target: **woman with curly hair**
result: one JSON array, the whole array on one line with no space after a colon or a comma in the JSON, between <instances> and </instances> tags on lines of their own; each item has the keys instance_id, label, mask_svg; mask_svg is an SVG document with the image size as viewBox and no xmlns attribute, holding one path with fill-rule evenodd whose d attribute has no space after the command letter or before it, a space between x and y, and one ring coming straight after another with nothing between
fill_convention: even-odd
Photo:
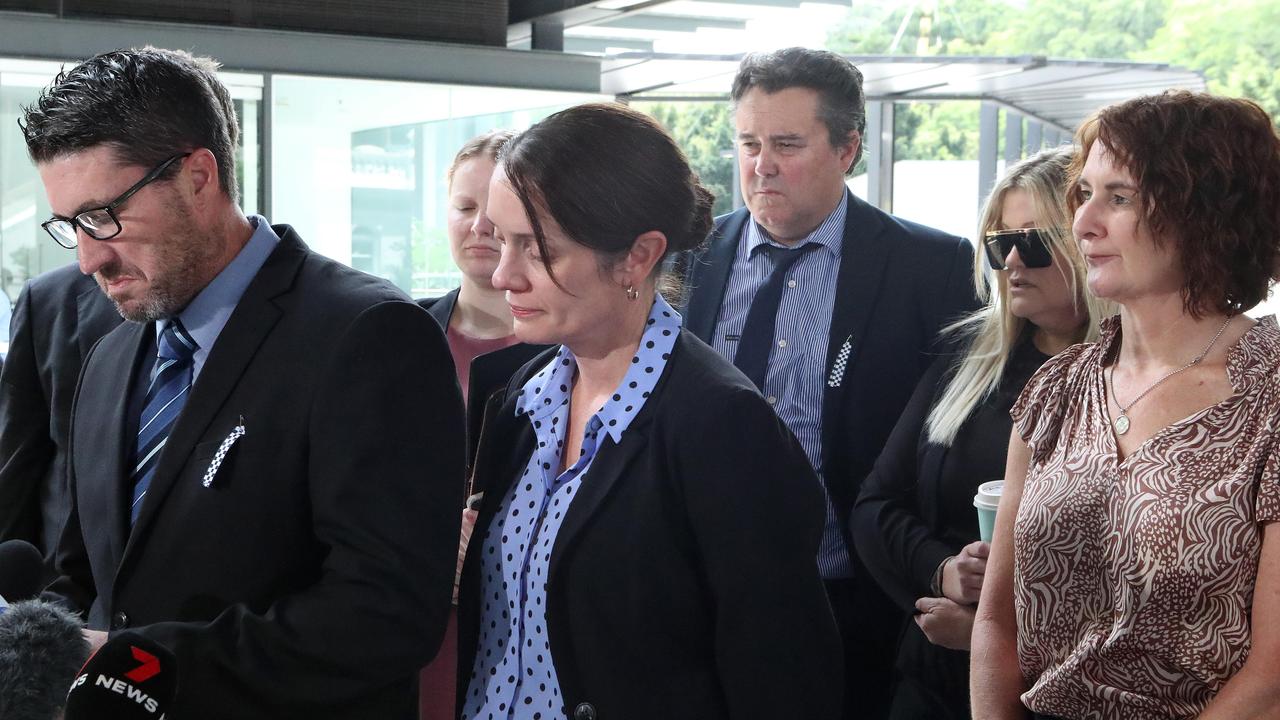
<instances>
[{"instance_id":1,"label":"woman with curly hair","mask_svg":"<svg viewBox=\"0 0 1280 720\"><path fill-rule=\"evenodd\" d=\"M1120 305L1120 315L1105 322L1098 342L1070 348L1043 365L1015 404L1005 485L973 636L972 688L975 717L1125 718L1280 718L1280 687L1273 674L1280 660L1280 455L1275 433L1280 422L1280 332L1273 316L1256 322L1242 314L1265 298L1280 257L1280 140L1268 115L1252 102L1183 92L1134 99L1100 111L1077 131L1080 152L1067 193L1077 239L1086 260L1091 291Z\"/></svg>"}]
</instances>

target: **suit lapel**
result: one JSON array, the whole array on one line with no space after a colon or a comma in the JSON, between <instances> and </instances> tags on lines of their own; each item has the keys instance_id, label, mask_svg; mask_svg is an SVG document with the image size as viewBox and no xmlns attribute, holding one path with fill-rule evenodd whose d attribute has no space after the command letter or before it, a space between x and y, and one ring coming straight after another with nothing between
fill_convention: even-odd
<instances>
[{"instance_id":1,"label":"suit lapel","mask_svg":"<svg viewBox=\"0 0 1280 720\"><path fill-rule=\"evenodd\" d=\"M884 237L884 221L871 206L850 194L848 198L840 264L826 360L826 383L822 421L824 447L829 447L834 426L834 414L838 409L840 396L848 383L878 295L884 269L892 249Z\"/></svg>"},{"instance_id":2,"label":"suit lapel","mask_svg":"<svg viewBox=\"0 0 1280 720\"><path fill-rule=\"evenodd\" d=\"M576 542L575 538L583 530L616 483L647 444L647 422L641 424L642 417L650 414L651 407L646 405L623 434L620 444L615 445L607 433L601 432L604 443L593 460L556 536L548 572L548 581L552 583L557 576L557 569Z\"/></svg>"},{"instance_id":3,"label":"suit lapel","mask_svg":"<svg viewBox=\"0 0 1280 720\"><path fill-rule=\"evenodd\" d=\"M665 369L644 405L622 434L620 443L615 444L608 433L600 432L602 442L567 512L556 537L548 570L548 582L555 579L558 568L568 553L577 543L577 537L585 528L619 480L630 471L632 464L648 445L654 418L666 394L666 388L674 374L681 372L681 364L689 340L685 328L677 338Z\"/></svg>"},{"instance_id":4,"label":"suit lapel","mask_svg":"<svg viewBox=\"0 0 1280 720\"><path fill-rule=\"evenodd\" d=\"M307 250L291 229L282 226L277 229L282 239L245 291L211 351L183 409L171 431L126 549L126 554L140 542L198 441L204 434L247 368L262 343L280 318L281 310L272 300L290 289ZM246 418L246 426L252 427L252 418Z\"/></svg>"},{"instance_id":5,"label":"suit lapel","mask_svg":"<svg viewBox=\"0 0 1280 720\"><path fill-rule=\"evenodd\" d=\"M453 311L456 305L457 299L460 293L460 288L456 288L433 302L426 308L443 330L447 332Z\"/></svg>"},{"instance_id":6,"label":"suit lapel","mask_svg":"<svg viewBox=\"0 0 1280 720\"><path fill-rule=\"evenodd\" d=\"M113 569L123 555L128 534L130 468L125 461L132 453L133 436L128 430L135 425L128 416L133 385L144 348L149 347L154 325L150 323L127 323L101 344L88 369L76 403L75 442L75 457L95 458L94 465L101 463L99 473L78 475L75 490L80 507L93 509L88 513L82 513L81 522L85 536L106 537Z\"/></svg>"},{"instance_id":7,"label":"suit lapel","mask_svg":"<svg viewBox=\"0 0 1280 720\"><path fill-rule=\"evenodd\" d=\"M690 298L685 314L685 328L708 344L712 344L717 318L736 255L736 251L743 227L749 216L747 209L743 208L723 218L712 235L709 248L704 254L694 260L689 274Z\"/></svg>"},{"instance_id":8,"label":"suit lapel","mask_svg":"<svg viewBox=\"0 0 1280 720\"><path fill-rule=\"evenodd\" d=\"M122 319L112 303L103 293L94 281L90 278L87 286L78 293L76 300L76 331L78 347L81 359L85 358L95 342L120 323Z\"/></svg>"}]
</instances>

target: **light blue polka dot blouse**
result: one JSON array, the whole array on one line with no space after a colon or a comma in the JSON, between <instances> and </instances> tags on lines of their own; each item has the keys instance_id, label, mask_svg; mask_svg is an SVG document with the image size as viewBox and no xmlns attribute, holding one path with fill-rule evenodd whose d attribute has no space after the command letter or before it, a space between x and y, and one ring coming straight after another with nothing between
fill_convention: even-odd
<instances>
[{"instance_id":1,"label":"light blue polka dot blouse","mask_svg":"<svg viewBox=\"0 0 1280 720\"><path fill-rule=\"evenodd\" d=\"M556 535L581 483L589 481L589 469L600 445L611 440L615 445L642 407L662 373L683 321L663 298L656 297L637 352L623 380L609 400L587 422L580 456L565 472L558 474L568 419L570 390L577 363L570 349L562 347L552 361L523 386L516 411L527 416L534 428L537 444L523 472L502 500L482 544L481 617L477 650L462 715L465 720L546 720L567 718L551 652L546 616L548 572Z\"/></svg>"}]
</instances>

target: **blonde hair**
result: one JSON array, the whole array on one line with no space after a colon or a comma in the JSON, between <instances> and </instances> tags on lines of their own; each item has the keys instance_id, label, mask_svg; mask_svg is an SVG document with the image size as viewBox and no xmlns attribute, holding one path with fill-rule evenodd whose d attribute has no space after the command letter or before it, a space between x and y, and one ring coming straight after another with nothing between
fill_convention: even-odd
<instances>
[{"instance_id":1,"label":"blonde hair","mask_svg":"<svg viewBox=\"0 0 1280 720\"><path fill-rule=\"evenodd\" d=\"M515 131L502 129L490 131L470 139L459 149L447 171L446 177L447 183L451 188L453 178L457 169L465 162L474 158L483 157L496 164L500 152L507 142L517 134Z\"/></svg>"},{"instance_id":2,"label":"blonde hair","mask_svg":"<svg viewBox=\"0 0 1280 720\"><path fill-rule=\"evenodd\" d=\"M1029 321L1013 315L1009 308L1009 287L1006 273L990 271L982 243L987 232L1000 229L1005 199L1010 191L1023 190L1030 198L1039 227L1044 231L1055 259L1054 265L1064 276L1077 304L1083 302L1088 317L1077 341L1096 340L1100 320L1110 313L1110 304L1093 297L1086 289L1084 261L1070 230L1071 222L1066 206L1065 187L1069 167L1075 153L1074 148L1062 147L1043 151L1014 165L993 188L983 208L978 235L979 246L974 259L974 283L983 308L943 329L944 334L968 337L967 347L944 391L930 412L926 424L929 441L949 447L965 420L998 388L1013 349Z\"/></svg>"}]
</instances>

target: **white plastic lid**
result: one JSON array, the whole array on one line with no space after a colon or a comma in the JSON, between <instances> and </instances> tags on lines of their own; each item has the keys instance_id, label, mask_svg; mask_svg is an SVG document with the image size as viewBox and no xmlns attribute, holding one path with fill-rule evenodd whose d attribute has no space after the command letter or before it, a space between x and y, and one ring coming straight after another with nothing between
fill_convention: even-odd
<instances>
[{"instance_id":1,"label":"white plastic lid","mask_svg":"<svg viewBox=\"0 0 1280 720\"><path fill-rule=\"evenodd\" d=\"M974 506L983 508L992 509L997 508L1001 497L1004 483L1003 479L982 483L979 487L974 499Z\"/></svg>"}]
</instances>

